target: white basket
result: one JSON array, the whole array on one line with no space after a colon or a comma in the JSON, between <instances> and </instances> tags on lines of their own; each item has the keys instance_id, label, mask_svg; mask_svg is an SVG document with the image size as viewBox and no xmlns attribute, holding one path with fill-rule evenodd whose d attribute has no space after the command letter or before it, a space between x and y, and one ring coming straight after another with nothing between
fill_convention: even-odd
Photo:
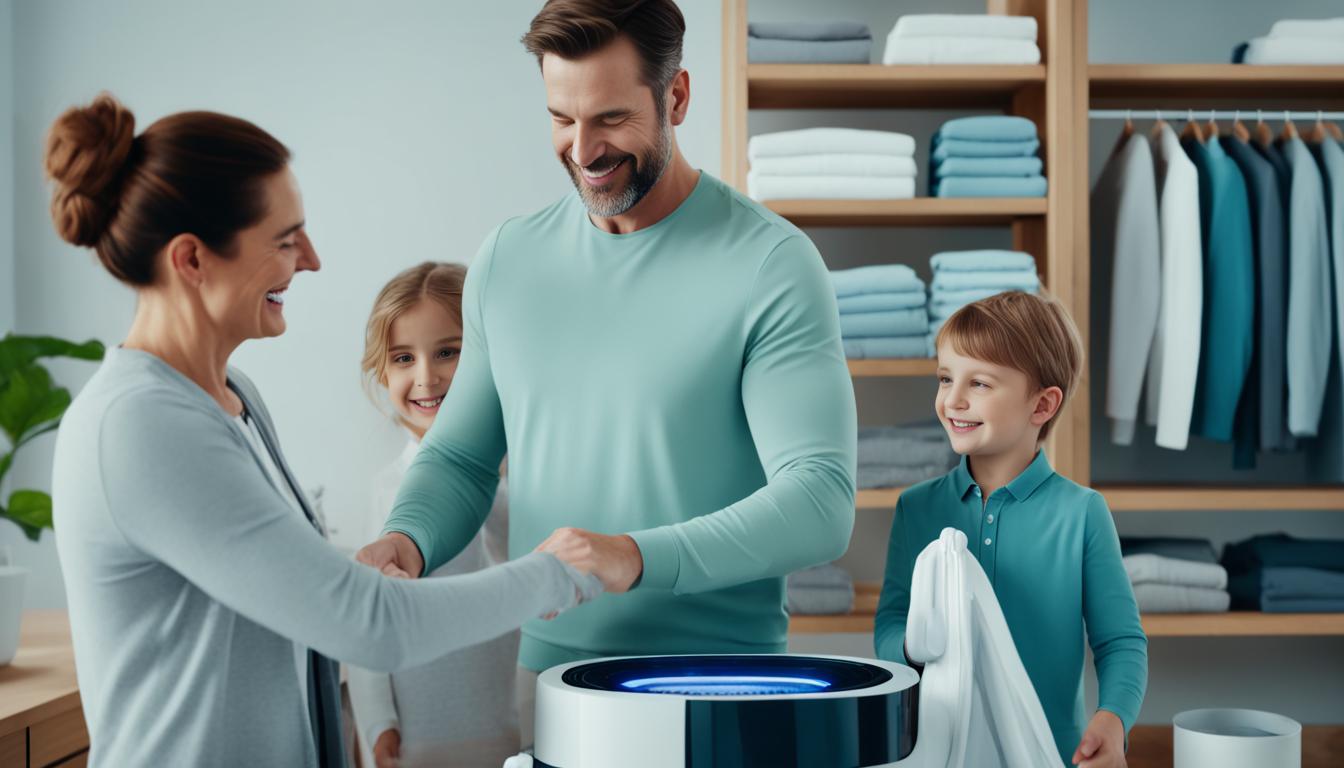
<instances>
[{"instance_id":1,"label":"white basket","mask_svg":"<svg viewBox=\"0 0 1344 768\"><path fill-rule=\"evenodd\" d=\"M1301 725L1292 719L1272 713L1241 709L1202 709L1183 712L1174 717L1174 768L1301 768Z\"/></svg>"}]
</instances>

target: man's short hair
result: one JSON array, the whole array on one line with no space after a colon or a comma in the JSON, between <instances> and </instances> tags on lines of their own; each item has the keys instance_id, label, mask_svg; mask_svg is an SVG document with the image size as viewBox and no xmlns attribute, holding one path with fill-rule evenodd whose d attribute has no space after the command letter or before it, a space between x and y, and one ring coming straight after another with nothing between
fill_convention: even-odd
<instances>
[{"instance_id":1,"label":"man's short hair","mask_svg":"<svg viewBox=\"0 0 1344 768\"><path fill-rule=\"evenodd\" d=\"M947 341L958 354L1022 371L1036 389L1059 387L1064 395L1059 411L1041 427L1039 438L1044 440L1081 378L1084 352L1078 329L1064 306L1050 295L1039 296L1011 290L966 305L953 314L938 331L935 341L937 346Z\"/></svg>"},{"instance_id":2,"label":"man's short hair","mask_svg":"<svg viewBox=\"0 0 1344 768\"><path fill-rule=\"evenodd\" d=\"M630 39L642 58L641 80L652 89L660 115L664 113L666 91L681 67L685 23L683 15L673 0L549 0L532 21L529 30L521 40L526 49L537 57L539 66L545 54L550 53L568 60L577 60L607 45L623 34Z\"/></svg>"}]
</instances>

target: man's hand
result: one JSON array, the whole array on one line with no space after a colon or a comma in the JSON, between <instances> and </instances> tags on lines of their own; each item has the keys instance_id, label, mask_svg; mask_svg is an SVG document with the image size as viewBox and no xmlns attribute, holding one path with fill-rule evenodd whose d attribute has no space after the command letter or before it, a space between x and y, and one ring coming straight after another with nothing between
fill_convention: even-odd
<instances>
[{"instance_id":1,"label":"man's hand","mask_svg":"<svg viewBox=\"0 0 1344 768\"><path fill-rule=\"evenodd\" d=\"M1124 727L1118 716L1106 710L1098 710L1087 727L1072 758L1072 762L1080 768L1126 768L1127 764L1124 753Z\"/></svg>"},{"instance_id":2,"label":"man's hand","mask_svg":"<svg viewBox=\"0 0 1344 768\"><path fill-rule=\"evenodd\" d=\"M538 546L535 551L548 552L577 569L595 575L602 581L605 591L611 593L627 592L644 571L642 555L635 541L628 535L609 536L575 528L559 528Z\"/></svg>"},{"instance_id":3,"label":"man's hand","mask_svg":"<svg viewBox=\"0 0 1344 768\"><path fill-rule=\"evenodd\" d=\"M386 535L358 551L355 557L357 561L378 569L387 576L402 578L415 578L420 576L424 568L423 558L416 544L405 534L393 532Z\"/></svg>"},{"instance_id":4,"label":"man's hand","mask_svg":"<svg viewBox=\"0 0 1344 768\"><path fill-rule=\"evenodd\" d=\"M381 733L373 746L372 751L376 768L398 768L400 761L401 746L399 730L390 728Z\"/></svg>"}]
</instances>

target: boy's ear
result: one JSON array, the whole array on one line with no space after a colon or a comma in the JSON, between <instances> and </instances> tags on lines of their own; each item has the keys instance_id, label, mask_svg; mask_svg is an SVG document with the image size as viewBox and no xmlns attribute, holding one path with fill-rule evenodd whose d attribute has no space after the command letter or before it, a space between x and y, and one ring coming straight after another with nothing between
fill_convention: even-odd
<instances>
[{"instance_id":1,"label":"boy's ear","mask_svg":"<svg viewBox=\"0 0 1344 768\"><path fill-rule=\"evenodd\" d=\"M1060 411L1064 397L1061 387L1053 386L1044 389L1037 393L1030 421L1035 426L1041 427Z\"/></svg>"}]
</instances>

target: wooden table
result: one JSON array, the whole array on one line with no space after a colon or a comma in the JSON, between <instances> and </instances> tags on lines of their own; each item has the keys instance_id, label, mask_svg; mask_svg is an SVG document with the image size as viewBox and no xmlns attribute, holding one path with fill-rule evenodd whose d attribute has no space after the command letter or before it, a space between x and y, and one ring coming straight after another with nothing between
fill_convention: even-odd
<instances>
[{"instance_id":1,"label":"wooden table","mask_svg":"<svg viewBox=\"0 0 1344 768\"><path fill-rule=\"evenodd\" d=\"M87 765L89 739L82 713L67 615L62 611L34 611L23 614L18 654L9 665L0 667L0 768L75 768Z\"/></svg>"}]
</instances>

